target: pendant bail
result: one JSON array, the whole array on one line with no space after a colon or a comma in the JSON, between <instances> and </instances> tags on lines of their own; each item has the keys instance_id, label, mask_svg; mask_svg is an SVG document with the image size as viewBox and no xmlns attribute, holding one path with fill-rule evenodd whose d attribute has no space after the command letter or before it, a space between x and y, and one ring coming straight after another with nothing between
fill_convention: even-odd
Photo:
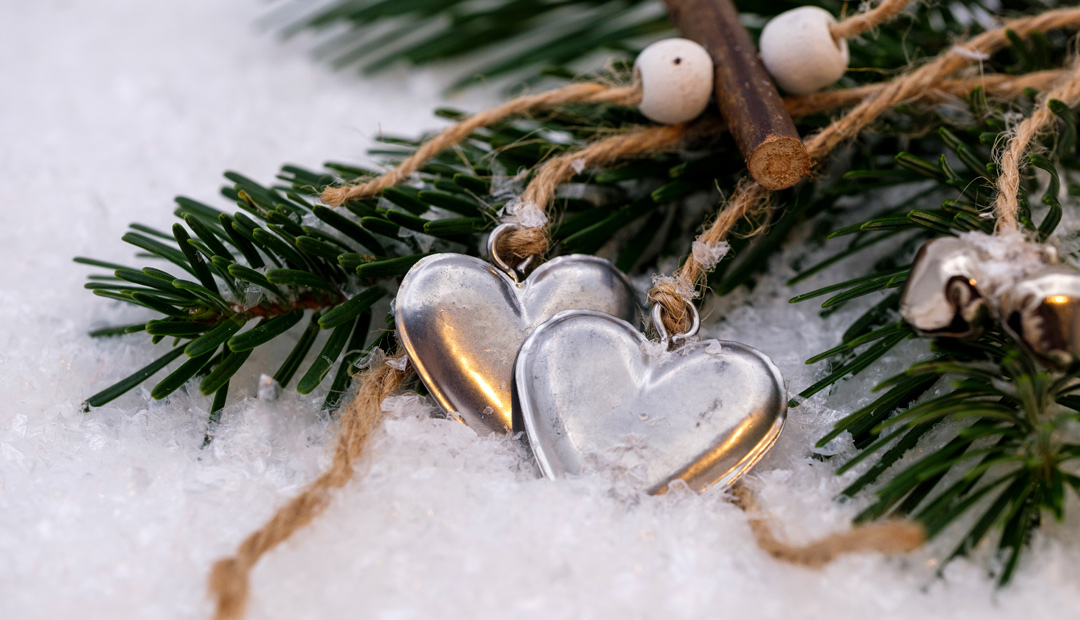
<instances>
[{"instance_id":1,"label":"pendant bail","mask_svg":"<svg viewBox=\"0 0 1080 620\"><path fill-rule=\"evenodd\" d=\"M502 236L511 231L521 229L520 225L512 223L503 223L496 227L491 233L488 238L487 247L489 258L495 267L507 274L515 283L520 283L525 277L528 266L532 263L534 256L529 256L525 258L514 268L500 256L497 250L498 241Z\"/></svg>"},{"instance_id":2,"label":"pendant bail","mask_svg":"<svg viewBox=\"0 0 1080 620\"><path fill-rule=\"evenodd\" d=\"M663 307L661 303L654 304L651 313L652 322L656 330L661 343L665 343L670 347L677 345L689 338L694 336L698 333L700 326L700 316L694 304L689 301L684 299L686 305L691 319L691 326L684 332L669 335L663 320Z\"/></svg>"}]
</instances>

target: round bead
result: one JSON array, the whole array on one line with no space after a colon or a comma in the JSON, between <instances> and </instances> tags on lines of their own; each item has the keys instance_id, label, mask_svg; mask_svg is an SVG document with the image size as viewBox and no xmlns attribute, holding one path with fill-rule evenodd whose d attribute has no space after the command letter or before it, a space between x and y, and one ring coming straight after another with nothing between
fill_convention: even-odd
<instances>
[{"instance_id":1,"label":"round bead","mask_svg":"<svg viewBox=\"0 0 1080 620\"><path fill-rule=\"evenodd\" d=\"M638 108L650 120L664 124L676 124L690 121L699 116L708 105L713 85L713 63L707 51L695 42L679 38L674 38L656 42L646 47L636 59L634 67L635 80L641 84L643 98Z\"/></svg>"},{"instance_id":2,"label":"round bead","mask_svg":"<svg viewBox=\"0 0 1080 620\"><path fill-rule=\"evenodd\" d=\"M829 31L830 25L837 23L831 13L818 7L805 6L784 12L767 23L761 34L759 46L763 63L779 87L790 94L799 95L808 94L833 84L842 77L847 68L849 60L849 52L846 40L834 41Z\"/></svg>"}]
</instances>

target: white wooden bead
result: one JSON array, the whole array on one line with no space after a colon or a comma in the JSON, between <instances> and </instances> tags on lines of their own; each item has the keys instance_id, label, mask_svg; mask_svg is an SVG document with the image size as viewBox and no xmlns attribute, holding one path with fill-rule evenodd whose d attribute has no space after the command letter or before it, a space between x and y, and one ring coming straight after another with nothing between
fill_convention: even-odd
<instances>
[{"instance_id":1,"label":"white wooden bead","mask_svg":"<svg viewBox=\"0 0 1080 620\"><path fill-rule=\"evenodd\" d=\"M762 32L759 44L763 64L781 89L791 94L798 95L808 94L833 84L842 77L847 68L849 60L849 52L846 40L834 41L829 31L830 25L837 23L831 13L818 7L805 6L784 12L768 22Z\"/></svg>"},{"instance_id":2,"label":"white wooden bead","mask_svg":"<svg viewBox=\"0 0 1080 620\"><path fill-rule=\"evenodd\" d=\"M694 41L678 38L672 38L656 42L646 47L636 59L634 67L635 78L642 86L642 100L638 108L649 119L662 124L676 124L690 121L699 116L707 106L712 92L713 82L713 63L707 51Z\"/></svg>"}]
</instances>

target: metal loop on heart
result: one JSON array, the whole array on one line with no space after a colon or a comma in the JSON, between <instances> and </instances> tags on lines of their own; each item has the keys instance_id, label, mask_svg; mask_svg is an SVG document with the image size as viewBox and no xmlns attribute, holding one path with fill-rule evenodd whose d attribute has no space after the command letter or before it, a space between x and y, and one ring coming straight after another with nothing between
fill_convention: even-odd
<instances>
[{"instance_id":1,"label":"metal loop on heart","mask_svg":"<svg viewBox=\"0 0 1080 620\"><path fill-rule=\"evenodd\" d=\"M663 320L663 315L664 309L663 305L658 303L653 306L651 313L652 322L656 329L660 342L666 343L670 346L678 343L697 334L700 328L700 317L695 305L688 300L684 300L691 322L689 327L686 331L673 334L669 334Z\"/></svg>"},{"instance_id":2,"label":"metal loop on heart","mask_svg":"<svg viewBox=\"0 0 1080 620\"><path fill-rule=\"evenodd\" d=\"M511 223L504 223L495 228L489 236L487 246L489 256L491 261L497 268L505 273L515 282L519 282L524 278L528 268L535 256L531 255L523 259L513 266L502 257L498 251L498 241L503 235L521 228L519 225Z\"/></svg>"}]
</instances>

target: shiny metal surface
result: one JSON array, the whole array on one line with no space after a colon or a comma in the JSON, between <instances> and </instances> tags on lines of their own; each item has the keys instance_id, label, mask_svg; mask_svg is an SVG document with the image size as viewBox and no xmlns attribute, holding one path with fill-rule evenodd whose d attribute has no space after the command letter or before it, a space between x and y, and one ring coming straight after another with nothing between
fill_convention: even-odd
<instances>
[{"instance_id":1,"label":"shiny metal surface","mask_svg":"<svg viewBox=\"0 0 1080 620\"><path fill-rule=\"evenodd\" d=\"M515 282L520 282L525 278L528 268L534 260L536 256L529 256L519 263L516 269L510 266L497 251L498 240L505 234L518 228L518 225L511 223L504 223L496 227L489 235L487 245L488 256L489 256L493 265L505 273Z\"/></svg>"},{"instance_id":2,"label":"shiny metal surface","mask_svg":"<svg viewBox=\"0 0 1080 620\"><path fill-rule=\"evenodd\" d=\"M1080 361L1080 272L1070 267L1056 266L1016 285L1002 296L1000 307L1003 326L1032 356L1050 366L1061 369L1066 369Z\"/></svg>"},{"instance_id":3,"label":"shiny metal surface","mask_svg":"<svg viewBox=\"0 0 1080 620\"><path fill-rule=\"evenodd\" d=\"M591 256L573 255L556 258L537 268L522 282L517 282L485 261L460 254L439 254L422 259L406 275L397 294L395 309L398 335L417 373L435 399L445 410L459 414L468 425L480 433L511 430L511 382L514 359L522 343L535 327L562 310L589 309L615 314L627 320L636 320L635 292L626 277L608 261Z\"/></svg>"},{"instance_id":4,"label":"shiny metal surface","mask_svg":"<svg viewBox=\"0 0 1080 620\"><path fill-rule=\"evenodd\" d=\"M901 297L900 312L905 319L920 335L934 337L942 336L968 338L979 336L991 320L988 304L979 292L974 270L980 259L976 249L960 239L949 237L941 237L929 241L919 250Z\"/></svg>"},{"instance_id":5,"label":"shiny metal surface","mask_svg":"<svg viewBox=\"0 0 1080 620\"><path fill-rule=\"evenodd\" d=\"M763 353L739 343L713 340L689 341L671 352L664 343L649 342L633 325L608 315L587 311L570 311L561 313L536 329L523 345L515 366L515 403L542 472L548 478L562 478L589 471L602 471L649 493L663 493L672 480L681 479L700 493L713 485L729 485L756 464L774 444L784 424L787 407L786 389L778 368Z\"/></svg>"},{"instance_id":6,"label":"shiny metal surface","mask_svg":"<svg viewBox=\"0 0 1080 620\"><path fill-rule=\"evenodd\" d=\"M651 320L661 342L670 343L674 344L680 342L696 335L700 328L700 316L695 305L687 301L685 302L691 317L691 325L687 332L669 335L663 321L663 307L659 304L654 304L651 313Z\"/></svg>"}]
</instances>

